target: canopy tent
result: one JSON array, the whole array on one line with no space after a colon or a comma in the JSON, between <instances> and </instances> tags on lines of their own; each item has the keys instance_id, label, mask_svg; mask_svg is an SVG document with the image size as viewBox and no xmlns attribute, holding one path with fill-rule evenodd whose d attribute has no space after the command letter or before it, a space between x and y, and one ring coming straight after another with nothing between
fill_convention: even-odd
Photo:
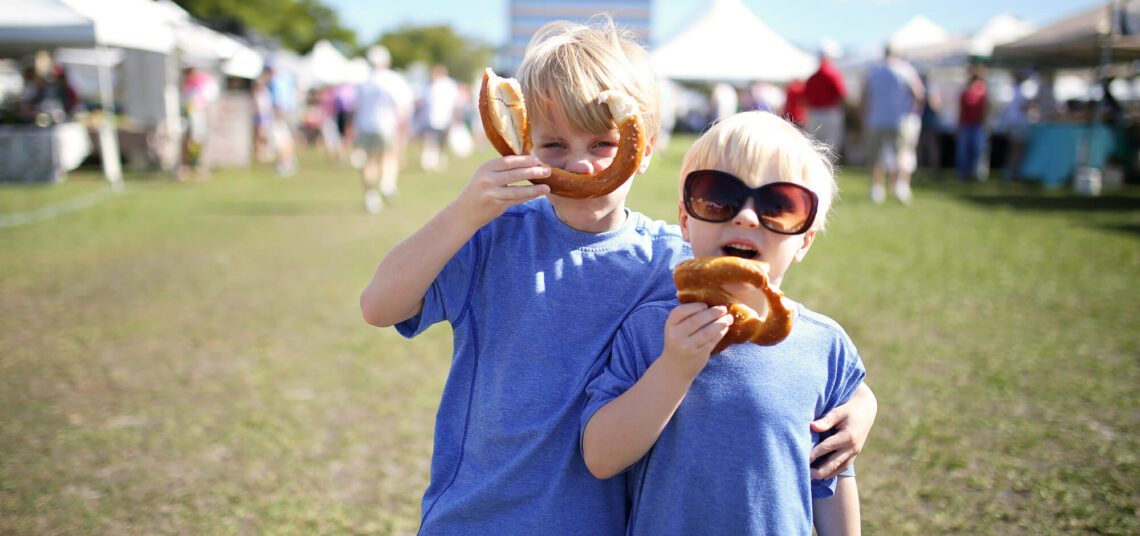
<instances>
[{"instance_id":1,"label":"canopy tent","mask_svg":"<svg viewBox=\"0 0 1140 536\"><path fill-rule=\"evenodd\" d=\"M212 66L217 65L219 71L225 75L248 79L257 78L261 73L264 61L260 53L232 36L213 30L195 21L188 12L170 0L159 0L153 3L161 10L162 16L173 30L176 48L179 53L183 64L201 66L205 65Z\"/></svg>"},{"instance_id":2,"label":"canopy tent","mask_svg":"<svg viewBox=\"0 0 1140 536\"><path fill-rule=\"evenodd\" d=\"M1045 68L1088 68L1100 66L1106 58L1110 63L1129 62L1140 59L1140 0L1126 0L1100 5L1056 22L1017 40L993 47L992 62L999 66Z\"/></svg>"},{"instance_id":3,"label":"canopy tent","mask_svg":"<svg viewBox=\"0 0 1140 536\"><path fill-rule=\"evenodd\" d=\"M981 28L971 34L943 36L926 44L914 45L900 49L901 56L912 62L921 70L927 70L944 67L960 67L966 65L973 58L988 58L996 45L1007 43L1022 37L1032 32L1034 28L1032 24L1009 14L1000 14L987 21Z\"/></svg>"},{"instance_id":4,"label":"canopy tent","mask_svg":"<svg viewBox=\"0 0 1140 536\"><path fill-rule=\"evenodd\" d=\"M301 59L301 64L306 72L313 87L362 82L367 76L369 71L366 65L364 71L360 71L360 64L347 58L327 40L321 40L316 43L311 51Z\"/></svg>"},{"instance_id":5,"label":"canopy tent","mask_svg":"<svg viewBox=\"0 0 1140 536\"><path fill-rule=\"evenodd\" d=\"M651 61L659 74L669 79L680 81L704 81L748 82L757 81L782 83L809 76L819 64L816 58L791 44L770 29L739 0L714 0L705 12L698 17L674 38L657 48L651 55Z\"/></svg>"},{"instance_id":6,"label":"canopy tent","mask_svg":"<svg viewBox=\"0 0 1140 536\"><path fill-rule=\"evenodd\" d=\"M0 56L18 56L35 52L46 47L65 46L81 47L92 46L96 43L95 28L92 20L71 8L59 0L0 0Z\"/></svg>"},{"instance_id":7,"label":"canopy tent","mask_svg":"<svg viewBox=\"0 0 1140 536\"><path fill-rule=\"evenodd\" d=\"M888 45L896 52L905 54L906 50L933 46L947 41L948 37L944 29L943 29L923 15L917 15L905 23L889 36Z\"/></svg>"},{"instance_id":8,"label":"canopy tent","mask_svg":"<svg viewBox=\"0 0 1140 536\"><path fill-rule=\"evenodd\" d=\"M64 47L116 47L165 54L173 49L174 39L162 24L153 24L157 15L154 3L141 0L0 0L0 56L17 57L40 50ZM116 186L121 184L118 141L115 134L112 115L108 114L100 131L100 143L105 176ZM99 70L99 84L104 110L114 110L110 68L104 64Z\"/></svg>"}]
</instances>

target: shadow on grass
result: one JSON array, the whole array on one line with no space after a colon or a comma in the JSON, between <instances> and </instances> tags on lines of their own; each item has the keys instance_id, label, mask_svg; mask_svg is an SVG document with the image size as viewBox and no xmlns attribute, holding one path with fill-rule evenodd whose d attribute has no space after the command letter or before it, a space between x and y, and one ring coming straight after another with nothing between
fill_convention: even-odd
<instances>
[{"instance_id":1,"label":"shadow on grass","mask_svg":"<svg viewBox=\"0 0 1140 536\"><path fill-rule=\"evenodd\" d=\"M1036 195L1012 194L981 195L968 194L960 196L963 200L989 208L1009 208L1017 210L1047 211L1051 212L1062 211L1117 212L1140 211L1140 197L1124 195L1111 195L1092 197L1072 195Z\"/></svg>"},{"instance_id":2,"label":"shadow on grass","mask_svg":"<svg viewBox=\"0 0 1140 536\"><path fill-rule=\"evenodd\" d=\"M987 209L1010 209L1018 211L1031 211L1035 212L1085 214L1087 225L1098 229L1140 237L1140 224L1136 223L1140 216L1140 196L1133 191L1093 197L1052 192L1005 193L965 192L958 194L959 199Z\"/></svg>"}]
</instances>

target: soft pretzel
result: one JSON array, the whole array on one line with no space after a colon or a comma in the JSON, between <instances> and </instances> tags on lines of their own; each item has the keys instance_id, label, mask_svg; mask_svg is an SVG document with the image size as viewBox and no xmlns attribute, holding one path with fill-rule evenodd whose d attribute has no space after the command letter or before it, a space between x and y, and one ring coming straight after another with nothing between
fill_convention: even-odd
<instances>
[{"instance_id":1,"label":"soft pretzel","mask_svg":"<svg viewBox=\"0 0 1140 536\"><path fill-rule=\"evenodd\" d=\"M598 95L598 104L606 104L618 128L620 137L616 154L609 166L592 174L579 174L552 167L550 176L540 179L531 179L532 183L549 185L553 194L582 199L604 196L615 190L631 177L640 167L646 146L646 136L636 100L622 92L607 90ZM505 156L530 154L532 148L527 113L521 89L516 79L498 77L491 68L486 68L479 96L479 109L483 126L489 140L499 153Z\"/></svg>"},{"instance_id":2,"label":"soft pretzel","mask_svg":"<svg viewBox=\"0 0 1140 536\"><path fill-rule=\"evenodd\" d=\"M711 305L726 305L734 319L730 329L711 353L719 353L730 345L748 342L768 346L779 343L790 333L793 322L792 311L784 301L783 293L770 285L768 277L769 264L765 262L729 256L715 257L701 257L681 262L674 270L674 280L678 290L677 297L682 303L701 302ZM762 320L755 310L732 297L720 286L731 283L743 283L752 285L764 292L768 305L768 314Z\"/></svg>"}]
</instances>

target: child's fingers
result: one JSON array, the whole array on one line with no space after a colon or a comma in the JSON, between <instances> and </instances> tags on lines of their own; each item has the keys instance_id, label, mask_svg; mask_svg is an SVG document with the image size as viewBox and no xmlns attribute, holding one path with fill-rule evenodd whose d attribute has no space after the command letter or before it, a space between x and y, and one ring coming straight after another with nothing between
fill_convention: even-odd
<instances>
[{"instance_id":1,"label":"child's fingers","mask_svg":"<svg viewBox=\"0 0 1140 536\"><path fill-rule=\"evenodd\" d=\"M542 165L541 161L534 155L515 155L513 156L507 156L493 159L487 162L490 170L500 172L508 171L521 168L525 168L538 167Z\"/></svg>"},{"instance_id":2,"label":"child's fingers","mask_svg":"<svg viewBox=\"0 0 1140 536\"><path fill-rule=\"evenodd\" d=\"M720 331L722 326L725 331L732 321L732 317L728 315L726 306L708 306L702 303L696 302L679 305L670 315L670 321L675 324L680 332L687 336L694 336L707 328L714 333Z\"/></svg>"},{"instance_id":3,"label":"child's fingers","mask_svg":"<svg viewBox=\"0 0 1140 536\"><path fill-rule=\"evenodd\" d=\"M525 184L521 185L509 185L501 190L500 199L504 201L523 202L549 193L550 189L548 185L540 185Z\"/></svg>"},{"instance_id":4,"label":"child's fingers","mask_svg":"<svg viewBox=\"0 0 1140 536\"><path fill-rule=\"evenodd\" d=\"M837 476L852 466L857 454L853 448L847 447L843 444L843 440L838 438L840 433L835 436L829 437L814 448L811 454L811 478L816 479L828 479Z\"/></svg>"}]
</instances>

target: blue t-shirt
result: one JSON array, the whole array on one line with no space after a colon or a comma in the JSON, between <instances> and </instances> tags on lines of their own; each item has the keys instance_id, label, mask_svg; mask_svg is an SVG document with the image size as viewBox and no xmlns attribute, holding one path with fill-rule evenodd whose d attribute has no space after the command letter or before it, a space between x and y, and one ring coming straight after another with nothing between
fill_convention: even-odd
<instances>
[{"instance_id":1,"label":"blue t-shirt","mask_svg":"<svg viewBox=\"0 0 1140 536\"><path fill-rule=\"evenodd\" d=\"M653 536L705 534L764 535L812 535L812 499L832 496L835 482L810 480L810 450L819 440L809 423L850 399L866 373L852 341L837 323L796 303L796 318L790 335L775 346L735 345L711 357L652 449L627 471L631 503L628 534ZM672 300L643 305L633 312L616 337L610 364L587 389L589 399L580 424L582 428L599 408L626 391L639 379L664 348L663 329L667 316L678 303Z\"/></svg>"},{"instance_id":2,"label":"blue t-shirt","mask_svg":"<svg viewBox=\"0 0 1140 536\"><path fill-rule=\"evenodd\" d=\"M920 84L917 73L911 65L904 60L896 58L890 58L872 70L867 76L867 93L864 97L867 103L864 120L867 126L872 129L889 130L898 129L902 121L915 109L915 96L912 89L912 83Z\"/></svg>"},{"instance_id":3,"label":"blue t-shirt","mask_svg":"<svg viewBox=\"0 0 1140 536\"><path fill-rule=\"evenodd\" d=\"M600 481L588 472L578 447L578 423L585 405L585 387L604 367L614 335L627 315L641 302L666 299L676 292L670 276L673 266L692 255L677 228L630 211L622 228L598 234L577 231L558 220L548 200L541 198L512 208L481 230L449 261L426 294L422 313L396 326L400 333L411 338L437 322L448 321L453 329L454 356L437 414L430 484L423 497L421 534L567 534L618 535L624 533L627 517L624 476Z\"/></svg>"}]
</instances>

